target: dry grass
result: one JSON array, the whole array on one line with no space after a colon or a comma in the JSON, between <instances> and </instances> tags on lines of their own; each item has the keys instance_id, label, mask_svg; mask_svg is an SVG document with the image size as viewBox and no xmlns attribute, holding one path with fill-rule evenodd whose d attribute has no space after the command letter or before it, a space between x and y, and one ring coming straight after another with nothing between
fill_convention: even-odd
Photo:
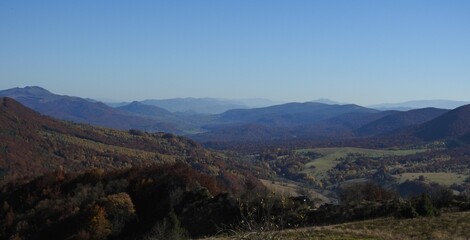
<instances>
[{"instance_id":1,"label":"dry grass","mask_svg":"<svg viewBox=\"0 0 470 240\"><path fill-rule=\"evenodd\" d=\"M314 227L281 231L276 234L283 239L327 239L331 240L348 239L386 239L390 240L401 239L470 239L470 212L459 212L457 213L446 213L439 217L408 219L398 219L388 218L355 222L343 224L318 227ZM226 240L231 239L253 239L251 238L244 238L240 236L229 236L231 237L209 238L210 239Z\"/></svg>"},{"instance_id":2,"label":"dry grass","mask_svg":"<svg viewBox=\"0 0 470 240\"><path fill-rule=\"evenodd\" d=\"M309 197L313 199L321 200L323 202L330 202L330 200L326 197L320 193L310 188L307 188L293 182L271 181L273 180L260 179L264 186L271 191L283 196L290 196L294 197L307 195Z\"/></svg>"}]
</instances>

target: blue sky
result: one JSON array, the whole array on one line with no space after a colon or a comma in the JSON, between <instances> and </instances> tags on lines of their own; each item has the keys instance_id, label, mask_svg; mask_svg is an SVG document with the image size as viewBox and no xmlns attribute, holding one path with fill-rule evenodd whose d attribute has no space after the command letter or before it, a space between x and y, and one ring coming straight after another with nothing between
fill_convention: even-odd
<instances>
[{"instance_id":1,"label":"blue sky","mask_svg":"<svg viewBox=\"0 0 470 240\"><path fill-rule=\"evenodd\" d=\"M192 97L246 98L259 97L285 101L305 101L321 98L328 98L343 102L352 102L365 105L370 104L421 99L439 99L470 100L470 1L398 0L391 1L369 0L311 0L299 1L255 0L121 1L114 0L38 1L2 0L0 4L0 89L37 85L57 93L98 99L137 100L154 98Z\"/></svg>"}]
</instances>

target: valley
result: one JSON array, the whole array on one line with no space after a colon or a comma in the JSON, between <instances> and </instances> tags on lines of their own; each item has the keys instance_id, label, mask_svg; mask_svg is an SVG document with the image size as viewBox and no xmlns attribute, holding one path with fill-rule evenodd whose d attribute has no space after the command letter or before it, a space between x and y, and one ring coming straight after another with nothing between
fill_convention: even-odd
<instances>
[{"instance_id":1,"label":"valley","mask_svg":"<svg viewBox=\"0 0 470 240\"><path fill-rule=\"evenodd\" d=\"M434 1L418 0L396 1L275 1L269 0L243 1L43 1L0 1L0 240L176 240L199 239L215 240L364 239L470 239L470 30L470 1Z\"/></svg>"},{"instance_id":2,"label":"valley","mask_svg":"<svg viewBox=\"0 0 470 240\"><path fill-rule=\"evenodd\" d=\"M65 239L131 239L137 237L168 237L173 234L182 239L233 233L228 239L253 230L263 236L283 229L282 238L303 239L355 237L387 238L374 230L362 235L355 230L361 223L350 223L358 220L377 219L363 224L369 229L379 228L383 221L421 221L421 217L451 218L470 210L470 128L469 105L450 110L429 108L406 111L380 111L353 105L331 105L320 103L293 103L261 108L232 110L219 114L183 114L136 102L105 110L125 115L109 115L113 119L108 126L107 115L99 118L106 127L89 124L101 113L94 108L92 116L83 111L96 103L84 99L84 105L68 105L69 97L56 95L44 90L27 88L26 93L16 89L18 100L31 104L32 110L11 98L2 98L0 102L0 166L3 209L0 213L2 224L1 236L19 236L30 239ZM171 133L135 125L130 119L144 119L151 126L173 126ZM218 212L227 211L217 223L198 217L198 209L204 209L215 219ZM91 119L84 122L75 118L60 117L65 113ZM69 231L59 230L60 226L71 226L78 221L83 222ZM126 122L121 129L106 128L120 121ZM333 224L347 224L340 227L352 230L339 231ZM246 221L261 228L246 229ZM315 226L313 233L300 227ZM154 208L149 199L159 203L161 207ZM425 210L421 210L423 204L431 204ZM202 224L203 228L193 228L194 224ZM398 236L397 232L390 231L389 236ZM443 236L461 236L443 232ZM222 224L231 228L221 231ZM259 225L264 222L275 228Z\"/></svg>"}]
</instances>

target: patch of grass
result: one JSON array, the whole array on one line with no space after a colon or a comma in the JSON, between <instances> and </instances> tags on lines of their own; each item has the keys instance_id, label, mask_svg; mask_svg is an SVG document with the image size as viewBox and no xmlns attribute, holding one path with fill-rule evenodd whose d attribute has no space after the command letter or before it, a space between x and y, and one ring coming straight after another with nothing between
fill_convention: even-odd
<instances>
[{"instance_id":1,"label":"patch of grass","mask_svg":"<svg viewBox=\"0 0 470 240\"><path fill-rule=\"evenodd\" d=\"M294 197L298 196L302 196L306 195L307 196L313 200L314 199L322 203L329 203L330 201L327 197L316 191L310 188L305 188L297 184L290 182L288 183L284 182L261 179L260 180L264 186L271 191L275 192L277 194L285 196L290 196Z\"/></svg>"},{"instance_id":2,"label":"patch of grass","mask_svg":"<svg viewBox=\"0 0 470 240\"><path fill-rule=\"evenodd\" d=\"M297 185L290 183L275 181L260 179L260 180L263 184L265 186L270 190L279 194L289 196L300 196L299 191L300 187Z\"/></svg>"},{"instance_id":3,"label":"patch of grass","mask_svg":"<svg viewBox=\"0 0 470 240\"><path fill-rule=\"evenodd\" d=\"M438 172L436 173L404 173L399 175L395 175L393 176L397 177L399 182L403 182L407 180L414 180L418 178L420 177L418 176L424 176L425 180L425 182L433 182L448 186L449 186L455 183L459 184L463 183L468 176L454 173L444 172Z\"/></svg>"},{"instance_id":4,"label":"patch of grass","mask_svg":"<svg viewBox=\"0 0 470 240\"><path fill-rule=\"evenodd\" d=\"M321 154L323 157L318 158L313 161L306 164L307 169L306 172L312 174L316 175L320 175L326 172L334 167L338 164L339 159L346 157L349 154L359 154L368 157L377 157L398 156L402 156L411 155L427 151L427 149L398 150L387 150L367 149L363 148L343 147L338 148L323 148L305 149L297 150L297 152L302 153L313 152ZM310 169L315 166L314 170Z\"/></svg>"},{"instance_id":5,"label":"patch of grass","mask_svg":"<svg viewBox=\"0 0 470 240\"><path fill-rule=\"evenodd\" d=\"M395 219L389 218L349 223L338 225L321 227L305 230L303 231L313 231L312 239L317 239L316 235L326 234L332 239L345 239L349 238L354 239L460 239L458 238L466 239L470 237L470 232L467 230L470 229L470 212L460 212L458 213L446 213L439 217L420 218L412 219ZM295 231L292 238L295 239Z\"/></svg>"}]
</instances>

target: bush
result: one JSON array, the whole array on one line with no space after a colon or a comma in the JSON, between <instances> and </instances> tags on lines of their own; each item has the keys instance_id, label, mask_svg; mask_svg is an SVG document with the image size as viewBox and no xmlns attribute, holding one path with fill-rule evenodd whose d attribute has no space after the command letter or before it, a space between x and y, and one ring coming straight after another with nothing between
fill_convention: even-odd
<instances>
[{"instance_id":1,"label":"bush","mask_svg":"<svg viewBox=\"0 0 470 240\"><path fill-rule=\"evenodd\" d=\"M363 183L352 184L341 189L340 196L340 200L343 205L357 204L363 201L373 202L377 202L395 199L399 196L393 192L383 188L371 182L367 182Z\"/></svg>"},{"instance_id":2,"label":"bush","mask_svg":"<svg viewBox=\"0 0 470 240\"><path fill-rule=\"evenodd\" d=\"M433 204L428 194L427 193L423 193L419 198L416 203L415 205L416 211L420 216L437 216L439 215L439 211L438 210Z\"/></svg>"},{"instance_id":3,"label":"bush","mask_svg":"<svg viewBox=\"0 0 470 240\"><path fill-rule=\"evenodd\" d=\"M180 222L177 217L173 210L171 210L167 217L162 220L163 221L158 222L144 238L146 240L154 240L169 239L173 240L188 239L188 234L185 229L181 227Z\"/></svg>"}]
</instances>

